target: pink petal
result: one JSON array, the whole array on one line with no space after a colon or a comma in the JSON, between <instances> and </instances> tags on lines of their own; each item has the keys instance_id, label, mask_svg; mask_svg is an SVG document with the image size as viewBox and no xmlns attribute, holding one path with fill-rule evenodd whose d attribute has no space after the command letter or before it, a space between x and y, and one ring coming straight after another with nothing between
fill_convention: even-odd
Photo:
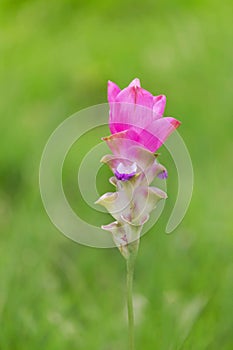
<instances>
[{"instance_id":1,"label":"pink petal","mask_svg":"<svg viewBox=\"0 0 233 350\"><path fill-rule=\"evenodd\" d=\"M157 119L163 116L166 104L166 96L164 95L157 95L159 96L154 96L154 98L153 103L154 101L153 108L153 112L156 118Z\"/></svg>"},{"instance_id":2,"label":"pink petal","mask_svg":"<svg viewBox=\"0 0 233 350\"><path fill-rule=\"evenodd\" d=\"M117 102L120 98L121 92L120 92L116 99L116 102L110 104L110 108L109 125L111 133L117 133L126 130L135 126L143 129L154 120L152 108L149 108L138 104L122 102Z\"/></svg>"},{"instance_id":3,"label":"pink petal","mask_svg":"<svg viewBox=\"0 0 233 350\"><path fill-rule=\"evenodd\" d=\"M129 85L128 87L141 87L140 80L137 78L135 78Z\"/></svg>"},{"instance_id":4,"label":"pink petal","mask_svg":"<svg viewBox=\"0 0 233 350\"><path fill-rule=\"evenodd\" d=\"M115 101L117 102L121 102L132 103L147 107L152 109L153 107L153 96L151 93L137 85L129 85L128 87L122 90L121 91L117 96Z\"/></svg>"},{"instance_id":5,"label":"pink petal","mask_svg":"<svg viewBox=\"0 0 233 350\"><path fill-rule=\"evenodd\" d=\"M115 101L116 97L119 93L121 91L119 87L114 83L110 81L108 81L108 99L109 103Z\"/></svg>"},{"instance_id":6,"label":"pink petal","mask_svg":"<svg viewBox=\"0 0 233 350\"><path fill-rule=\"evenodd\" d=\"M166 100L165 96L158 96L154 97L151 93L144 89L140 87L140 81L137 77L125 89L121 90L113 83L109 81L109 90L108 97L110 104L110 108L109 125L111 133L115 133L123 131L133 126L137 126L143 129L155 119L159 118L163 113L165 106Z\"/></svg>"},{"instance_id":7,"label":"pink petal","mask_svg":"<svg viewBox=\"0 0 233 350\"><path fill-rule=\"evenodd\" d=\"M152 152L155 152L166 140L173 131L177 128L178 128L181 123L177 120L175 118L169 117L165 117L167 118L161 118L156 120L147 127L148 128L142 129L134 128L134 132L138 133L138 138L137 142L141 143L143 146Z\"/></svg>"},{"instance_id":8,"label":"pink petal","mask_svg":"<svg viewBox=\"0 0 233 350\"><path fill-rule=\"evenodd\" d=\"M155 152L166 140L171 133L177 128L178 128L181 123L174 118L170 117L162 118L152 121L147 127L143 128L136 126L133 127L118 133L116 133L106 138L103 138L104 142L105 140L112 151L114 155L125 157L129 157L129 150L134 146L144 147L151 152Z\"/></svg>"}]
</instances>

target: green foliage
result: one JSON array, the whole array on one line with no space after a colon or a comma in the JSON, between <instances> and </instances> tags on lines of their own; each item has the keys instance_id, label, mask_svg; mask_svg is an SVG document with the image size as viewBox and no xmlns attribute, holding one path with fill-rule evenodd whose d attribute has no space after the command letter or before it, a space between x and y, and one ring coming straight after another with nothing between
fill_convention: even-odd
<instances>
[{"instance_id":1,"label":"green foliage","mask_svg":"<svg viewBox=\"0 0 233 350\"><path fill-rule=\"evenodd\" d=\"M155 350L184 349L231 350L233 346L232 330L233 318L232 212L233 208L231 192L233 167L232 158L233 101L232 96L232 3L228 0L221 3L214 1L106 1L25 0L16 2L2 0L0 7L0 51L1 100L0 197L0 350L62 349L109 350L126 349L127 333L124 309L125 268L123 260L117 250L99 250L78 245L60 235L50 222L41 203L38 185L38 167L44 144L55 127L69 115L85 107L106 101L106 83L109 78L124 87L136 76L140 78L144 87L154 93L165 93L168 98L166 114L175 116L183 122L180 132L189 148L195 170L195 183L193 199L188 213L176 232L168 237L163 233L175 193L172 187L175 169L165 150L161 150L160 161L170 169L168 211L149 234L143 237L137 262L135 283L136 305L141 311L136 328L137 349ZM70 164L64 174L67 193L72 192L69 174ZM98 187L101 192L101 182L98 177ZM87 215L87 209L83 208L83 216Z\"/></svg>"}]
</instances>

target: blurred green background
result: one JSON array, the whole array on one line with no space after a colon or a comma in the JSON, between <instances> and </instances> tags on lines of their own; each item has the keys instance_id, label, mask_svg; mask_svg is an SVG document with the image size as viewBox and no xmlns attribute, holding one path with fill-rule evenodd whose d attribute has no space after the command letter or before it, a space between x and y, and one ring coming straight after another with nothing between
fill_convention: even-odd
<instances>
[{"instance_id":1,"label":"blurred green background","mask_svg":"<svg viewBox=\"0 0 233 350\"><path fill-rule=\"evenodd\" d=\"M42 150L50 134L67 117L80 109L106 101L106 84L109 79L124 87L135 77L140 78L144 88L155 94L165 93L168 99L166 114L174 116L182 121L180 132L190 150L195 174L195 184L192 202L184 220L172 235L165 235L165 228L175 194L175 169L163 150L160 160L171 171L168 185L169 199L162 217L150 233L143 237L137 262L134 290L137 315L136 336L137 349L229 350L233 348L233 257L232 190L233 102L232 1L201 0L193 1L123 1L27 0L16 1L2 0L0 4L0 72L1 78L0 105L1 125L0 170L0 350L75 349L110 350L127 349L127 331L125 315L125 268L123 259L116 249L96 249L78 245L64 237L50 222L41 202L38 183L38 170Z\"/></svg>"}]
</instances>

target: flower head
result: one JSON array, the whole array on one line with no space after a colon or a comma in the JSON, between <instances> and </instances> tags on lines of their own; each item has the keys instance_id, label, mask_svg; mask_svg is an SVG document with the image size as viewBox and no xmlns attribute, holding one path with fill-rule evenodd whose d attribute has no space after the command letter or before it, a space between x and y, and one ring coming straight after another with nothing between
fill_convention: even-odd
<instances>
[{"instance_id":1,"label":"flower head","mask_svg":"<svg viewBox=\"0 0 233 350\"><path fill-rule=\"evenodd\" d=\"M154 96L149 92L141 88L139 79L134 79L126 88L122 90L113 82L108 81L108 99L110 106L109 124L111 135L103 138L113 154L109 154L104 156L101 161L109 166L112 171L114 176L110 178L110 183L115 187L116 191L106 193L98 199L96 203L104 206L116 221L108 225L101 226L102 228L111 232L114 240L124 257L128 258L132 252L132 247L132 242L139 241L141 231L144 224L149 218L151 212L157 205L159 201L167 198L167 194L158 188L150 185L155 177L162 179L167 179L167 169L157 162L157 155L153 153L162 145L170 134L180 125L179 121L171 117L163 117L166 101L166 97L163 95ZM138 243L133 248L137 250Z\"/></svg>"},{"instance_id":2,"label":"flower head","mask_svg":"<svg viewBox=\"0 0 233 350\"><path fill-rule=\"evenodd\" d=\"M181 123L173 117L163 117L166 103L166 99L165 95L154 96L149 92L141 87L140 80L136 78L127 87L122 90L114 83L110 81L108 83L108 100L110 104L109 127L114 139L120 133L121 137L137 142L143 147L153 152L154 152L165 142L167 138ZM126 132L123 135L122 132Z\"/></svg>"}]
</instances>

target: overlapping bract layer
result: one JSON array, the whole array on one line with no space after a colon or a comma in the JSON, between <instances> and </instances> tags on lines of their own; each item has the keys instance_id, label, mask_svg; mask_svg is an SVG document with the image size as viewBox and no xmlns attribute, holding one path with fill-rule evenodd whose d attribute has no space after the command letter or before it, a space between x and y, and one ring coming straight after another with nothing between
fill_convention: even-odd
<instances>
[{"instance_id":1,"label":"overlapping bract layer","mask_svg":"<svg viewBox=\"0 0 233 350\"><path fill-rule=\"evenodd\" d=\"M152 153L132 143L128 145L128 154L129 158L125 156L115 155L107 155L103 157L101 161L109 166L115 176L110 178L110 182L116 187L116 191L107 193L100 197L96 203L104 206L116 221L108 225L102 226L103 229L110 231L117 246L125 257L128 253L128 244L138 239L143 225L149 218L149 214L156 206L159 201L167 197L166 193L155 187L149 186L155 177L160 175L166 173L166 169L162 165L157 162L157 157ZM116 175L118 168L129 169L136 166L135 174L129 180L125 181L119 180ZM121 139L119 138L113 142L120 148Z\"/></svg>"},{"instance_id":2,"label":"overlapping bract layer","mask_svg":"<svg viewBox=\"0 0 233 350\"><path fill-rule=\"evenodd\" d=\"M113 172L114 176L110 178L110 182L116 187L116 192L107 193L100 197L97 203L105 207L116 221L108 225L102 226L102 228L111 232L114 240L123 255L128 258L132 249L137 249L141 231L143 225L149 218L150 213L161 199L167 198L166 193L159 189L150 185L154 178L157 176L162 179L167 178L167 172L165 168L157 162L157 158L154 153L165 141L172 132L180 125L179 121L171 117L164 118L163 115L166 103L166 97L162 95L155 96L141 87L139 79L136 78L122 91L114 82L108 81L108 100L110 105L109 124L111 135L102 139L107 143L113 154L104 156L102 162L107 164Z\"/></svg>"}]
</instances>

